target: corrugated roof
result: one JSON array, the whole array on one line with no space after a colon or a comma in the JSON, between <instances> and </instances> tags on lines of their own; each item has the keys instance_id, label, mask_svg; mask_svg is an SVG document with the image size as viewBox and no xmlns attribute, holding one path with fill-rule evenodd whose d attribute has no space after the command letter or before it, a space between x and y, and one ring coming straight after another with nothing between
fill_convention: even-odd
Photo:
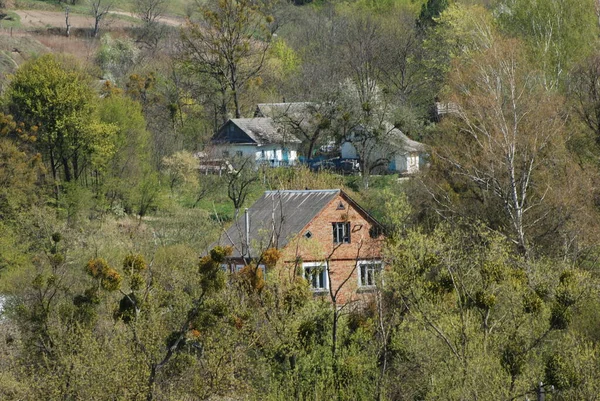
<instances>
[{"instance_id":1,"label":"corrugated roof","mask_svg":"<svg viewBox=\"0 0 600 401\"><path fill-rule=\"evenodd\" d=\"M288 132L276 123L270 118L241 118L239 119L231 119L230 121L236 125L241 129L255 142L260 145L274 144L291 143L301 143L294 135Z\"/></svg>"},{"instance_id":2,"label":"corrugated roof","mask_svg":"<svg viewBox=\"0 0 600 401\"><path fill-rule=\"evenodd\" d=\"M251 256L257 256L257 253L270 247L282 248L296 235L333 199L341 192L338 188L331 190L290 190L268 191L248 209L250 224L250 240ZM240 216L221 238L218 245L234 246L233 257L242 257L244 252L241 245L245 243L245 218L244 213L240 211Z\"/></svg>"}]
</instances>

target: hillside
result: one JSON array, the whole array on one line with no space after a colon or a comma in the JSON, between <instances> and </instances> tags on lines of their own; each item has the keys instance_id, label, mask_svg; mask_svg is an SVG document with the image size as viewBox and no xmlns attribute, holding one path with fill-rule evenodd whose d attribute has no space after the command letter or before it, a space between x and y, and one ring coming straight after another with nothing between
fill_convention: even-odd
<instances>
[{"instance_id":1,"label":"hillside","mask_svg":"<svg viewBox=\"0 0 600 401\"><path fill-rule=\"evenodd\" d=\"M241 400L254 401L315 400L361 401L468 400L594 400L600 391L600 16L596 0L223 0L215 1L171 0L0 0L0 400Z\"/></svg>"}]
</instances>

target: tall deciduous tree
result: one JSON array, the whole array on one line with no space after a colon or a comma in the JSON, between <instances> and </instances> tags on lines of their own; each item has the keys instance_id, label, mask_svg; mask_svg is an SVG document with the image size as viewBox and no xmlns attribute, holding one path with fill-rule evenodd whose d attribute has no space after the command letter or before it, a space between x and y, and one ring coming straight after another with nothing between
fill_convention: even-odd
<instances>
[{"instance_id":1,"label":"tall deciduous tree","mask_svg":"<svg viewBox=\"0 0 600 401\"><path fill-rule=\"evenodd\" d=\"M576 67L572 74L569 87L571 96L575 101L575 110L592 134L597 145L600 145L600 55L596 54L586 59Z\"/></svg>"},{"instance_id":2,"label":"tall deciduous tree","mask_svg":"<svg viewBox=\"0 0 600 401\"><path fill-rule=\"evenodd\" d=\"M54 55L46 55L24 65L17 71L7 91L9 109L17 121L34 128L36 135L36 146L48 163L54 179L58 179L61 169L65 181L77 180L85 171L88 166L93 165L98 168L106 162L106 157L112 153L113 149L112 137L114 133L114 126L100 122L95 114L94 93L89 84L89 78L72 62L68 63L59 61Z\"/></svg>"},{"instance_id":3,"label":"tall deciduous tree","mask_svg":"<svg viewBox=\"0 0 600 401\"><path fill-rule=\"evenodd\" d=\"M273 21L272 17L264 14L261 9L262 2L255 2L248 0L219 0L215 6L200 6L201 20L197 22L189 21L182 37L183 52L185 61L189 68L214 80L221 95L221 116L224 123L228 113L228 95L233 98L235 117L240 119L241 115L240 95L250 83L259 79L271 41L272 33L270 25Z\"/></svg>"},{"instance_id":4,"label":"tall deciduous tree","mask_svg":"<svg viewBox=\"0 0 600 401\"><path fill-rule=\"evenodd\" d=\"M564 162L564 117L561 111L562 99L545 89L540 73L533 71L521 52L517 42L497 40L490 48L456 66L451 74L452 100L458 107L457 118L448 120L450 126L454 124L456 134L453 138L445 137L439 145L439 155L459 175L475 185L500 203L506 217L506 225L510 237L525 255L529 249L528 231L535 223L535 210L544 208L548 192L552 190L552 175Z\"/></svg>"},{"instance_id":5,"label":"tall deciduous tree","mask_svg":"<svg viewBox=\"0 0 600 401\"><path fill-rule=\"evenodd\" d=\"M544 84L549 88L554 88L563 83L572 64L587 55L599 33L597 21L594 11L594 0L549 0L545 1L529 0L503 0L500 4L498 18L501 25L507 32L525 40L528 45L530 59L539 66L545 74Z\"/></svg>"}]
</instances>

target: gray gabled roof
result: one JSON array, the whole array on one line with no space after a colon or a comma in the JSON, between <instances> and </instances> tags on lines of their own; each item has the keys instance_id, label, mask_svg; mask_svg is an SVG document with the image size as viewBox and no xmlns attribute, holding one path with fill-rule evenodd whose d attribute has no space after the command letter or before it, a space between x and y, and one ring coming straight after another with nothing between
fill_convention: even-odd
<instances>
[{"instance_id":1,"label":"gray gabled roof","mask_svg":"<svg viewBox=\"0 0 600 401\"><path fill-rule=\"evenodd\" d=\"M295 143L301 143L294 135L286 131L283 127L276 123L270 118L240 118L238 119L231 119L226 123L221 128L213 138L214 142L228 143L226 137L227 133L222 131L230 123L235 125L240 129L255 143L260 146L272 144Z\"/></svg>"},{"instance_id":2,"label":"gray gabled roof","mask_svg":"<svg viewBox=\"0 0 600 401\"><path fill-rule=\"evenodd\" d=\"M310 102L293 102L291 103L262 103L258 104L255 113L255 117L265 117L276 118L284 116L299 115L310 114L310 107L315 106Z\"/></svg>"},{"instance_id":3,"label":"gray gabled roof","mask_svg":"<svg viewBox=\"0 0 600 401\"><path fill-rule=\"evenodd\" d=\"M394 127L393 124L385 123L386 127L390 130L387 142L391 145L395 147L400 151L404 151L406 153L411 153L415 152L418 153L427 151L425 145L409 138L399 129Z\"/></svg>"},{"instance_id":4,"label":"gray gabled roof","mask_svg":"<svg viewBox=\"0 0 600 401\"><path fill-rule=\"evenodd\" d=\"M379 139L384 146L389 145L391 149L389 150L399 154L414 153L423 153L427 151L426 146L423 144L409 138L399 129L389 122L384 122L380 125L384 132ZM359 135L367 129L363 125L358 125L353 130L347 140L351 143L353 140L353 135Z\"/></svg>"},{"instance_id":5,"label":"gray gabled roof","mask_svg":"<svg viewBox=\"0 0 600 401\"><path fill-rule=\"evenodd\" d=\"M331 190L290 190L268 191L248 209L250 225L250 255L256 258L258 252L271 247L282 248L296 235L328 204L341 192L338 188ZM226 246L234 246L232 257L241 258L245 252L245 215L241 211L239 217L220 238L219 245Z\"/></svg>"}]
</instances>

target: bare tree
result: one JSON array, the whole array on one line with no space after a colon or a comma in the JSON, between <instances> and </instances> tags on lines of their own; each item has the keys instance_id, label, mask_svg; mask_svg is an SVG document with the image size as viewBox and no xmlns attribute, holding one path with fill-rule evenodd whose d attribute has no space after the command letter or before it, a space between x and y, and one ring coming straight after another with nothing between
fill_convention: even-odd
<instances>
[{"instance_id":1,"label":"bare tree","mask_svg":"<svg viewBox=\"0 0 600 401\"><path fill-rule=\"evenodd\" d=\"M570 91L573 98L576 99L575 110L580 117L593 134L596 144L600 146L600 54L595 54L587 59L576 68L571 76L570 85Z\"/></svg>"},{"instance_id":2,"label":"bare tree","mask_svg":"<svg viewBox=\"0 0 600 401\"><path fill-rule=\"evenodd\" d=\"M241 117L240 93L244 90L246 86L260 76L273 33L271 29L272 18L266 15L251 0L225 0L218 2L217 6L210 7L201 6L200 10L202 17L199 22L188 21L186 28L182 36L183 53L185 61L189 68L201 74L205 74L216 82L222 98L221 109L221 117L224 123L227 118L228 104L228 94L233 98L236 119Z\"/></svg>"},{"instance_id":3,"label":"bare tree","mask_svg":"<svg viewBox=\"0 0 600 401\"><path fill-rule=\"evenodd\" d=\"M66 28L66 32L65 32L67 37L70 37L70 28L71 26L69 20L69 7L66 7L65 12L65 18Z\"/></svg>"},{"instance_id":4,"label":"bare tree","mask_svg":"<svg viewBox=\"0 0 600 401\"><path fill-rule=\"evenodd\" d=\"M254 169L254 165L249 157L243 157L233 161L234 166L236 170L228 174L226 180L227 180L228 196L233 203L235 210L235 219L239 215L239 211L251 189L251 185L258 180L258 174Z\"/></svg>"},{"instance_id":5,"label":"bare tree","mask_svg":"<svg viewBox=\"0 0 600 401\"><path fill-rule=\"evenodd\" d=\"M164 26L161 26L160 19L164 14L167 8L167 0L135 0L133 6L134 12L143 23L137 41L145 43L148 47L155 48L159 40L162 35Z\"/></svg>"},{"instance_id":6,"label":"bare tree","mask_svg":"<svg viewBox=\"0 0 600 401\"><path fill-rule=\"evenodd\" d=\"M269 117L289 130L297 137L302 140L306 157L311 158L318 145L322 143L324 138L332 133L333 120L337 118L337 106L333 98L317 103L308 102L296 103L284 103L265 106L268 110L264 116Z\"/></svg>"},{"instance_id":7,"label":"bare tree","mask_svg":"<svg viewBox=\"0 0 600 401\"><path fill-rule=\"evenodd\" d=\"M133 5L135 13L142 22L146 24L152 24L157 23L164 14L166 10L167 4L167 0L135 0Z\"/></svg>"},{"instance_id":8,"label":"bare tree","mask_svg":"<svg viewBox=\"0 0 600 401\"><path fill-rule=\"evenodd\" d=\"M100 25L106 16L110 13L113 6L113 0L87 0L90 8L90 13L94 19L94 27L92 35L94 37L96 37L99 31Z\"/></svg>"}]
</instances>

